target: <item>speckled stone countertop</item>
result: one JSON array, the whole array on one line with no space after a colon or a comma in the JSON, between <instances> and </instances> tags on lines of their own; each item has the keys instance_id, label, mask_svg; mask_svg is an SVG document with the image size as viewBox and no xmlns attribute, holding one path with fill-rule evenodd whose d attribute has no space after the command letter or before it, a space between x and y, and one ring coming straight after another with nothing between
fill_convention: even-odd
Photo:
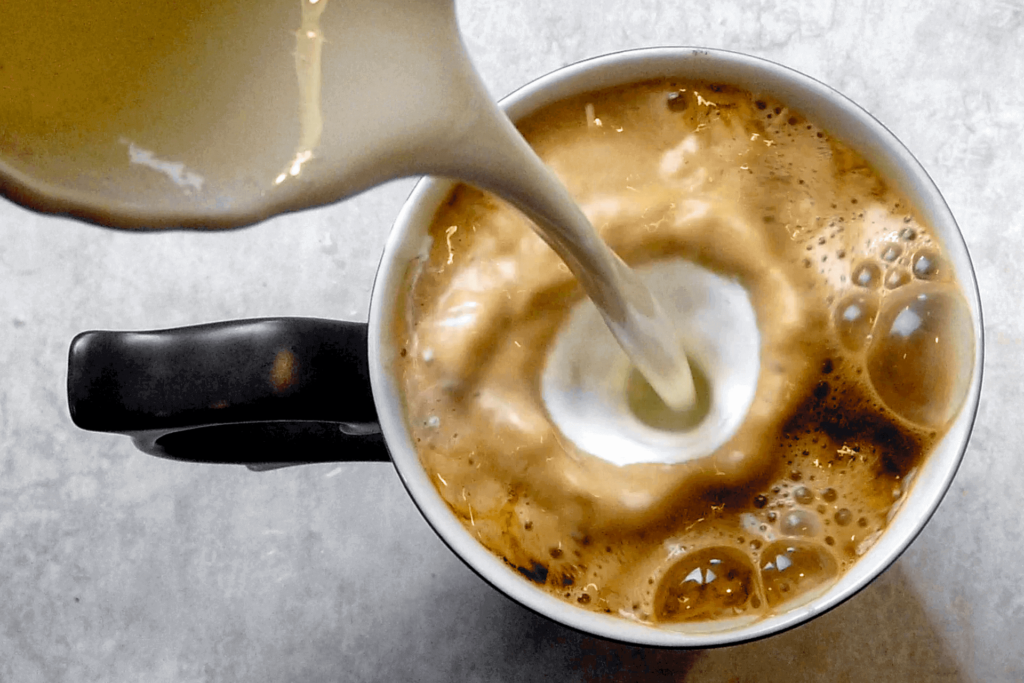
<instances>
[{"instance_id":1,"label":"speckled stone countertop","mask_svg":"<svg viewBox=\"0 0 1024 683\"><path fill-rule=\"evenodd\" d=\"M976 428L966 459L937 515L907 553L878 581L837 609L791 632L751 644L707 651L644 650L584 636L532 614L491 589L448 551L420 517L389 464L311 465L257 474L240 467L189 465L144 456L124 438L80 432L69 420L64 393L67 344L80 330L155 328L242 317L290 314L365 320L374 272L387 232L413 182L392 183L344 203L229 233L125 234L39 216L0 199L0 679L4 683L55 681L197 682L234 681L1019 681L1024 680L1024 570L1020 505L1023 476L1024 291L1024 4L1021 0L853 1L727 0L713 2L461 0L458 9L469 48L495 96L569 62L611 51L654 45L697 45L742 51L781 62L826 82L857 101L896 133L930 172L960 222L976 266L986 318L986 377Z\"/></svg>"}]
</instances>

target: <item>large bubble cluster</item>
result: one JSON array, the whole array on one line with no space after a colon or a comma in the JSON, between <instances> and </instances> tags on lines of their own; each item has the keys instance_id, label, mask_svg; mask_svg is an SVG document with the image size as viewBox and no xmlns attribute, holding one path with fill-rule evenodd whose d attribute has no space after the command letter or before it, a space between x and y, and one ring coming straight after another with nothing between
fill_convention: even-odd
<instances>
[{"instance_id":1,"label":"large bubble cluster","mask_svg":"<svg viewBox=\"0 0 1024 683\"><path fill-rule=\"evenodd\" d=\"M839 565L831 553L822 544L807 540L786 539L773 542L762 548L755 559L730 547L711 547L695 551L676 561L661 579L655 599L655 617L661 622L674 622L739 617L763 607L773 608L828 585L838 577Z\"/></svg>"},{"instance_id":2,"label":"large bubble cluster","mask_svg":"<svg viewBox=\"0 0 1024 683\"><path fill-rule=\"evenodd\" d=\"M882 242L875 257L864 260L853 269L851 290L838 300L833 312L833 322L840 341L848 352L861 353L872 387L884 404L898 416L920 426L941 427L954 417L967 394L973 358L973 334L970 313L966 303L953 284L951 270L937 249L927 244L916 245L922 239L914 229L901 230L895 241Z\"/></svg>"}]
</instances>

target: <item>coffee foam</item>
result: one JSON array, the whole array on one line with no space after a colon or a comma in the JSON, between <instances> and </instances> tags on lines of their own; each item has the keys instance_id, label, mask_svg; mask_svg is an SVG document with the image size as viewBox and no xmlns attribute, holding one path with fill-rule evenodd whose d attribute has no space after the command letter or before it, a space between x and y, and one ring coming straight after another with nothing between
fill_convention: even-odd
<instances>
[{"instance_id":1,"label":"coffee foam","mask_svg":"<svg viewBox=\"0 0 1024 683\"><path fill-rule=\"evenodd\" d=\"M572 98L522 121L519 128L567 186L609 245L631 265L686 259L745 286L762 333L761 360L754 400L737 432L709 457L676 465L615 465L582 452L552 423L541 401L540 375L557 332L582 295L566 268L510 207L469 187L457 187L433 220L429 258L417 265L401 315L401 375L407 420L423 463L441 494L472 535L530 580L580 606L644 621L689 622L756 618L808 599L827 586L877 539L908 490L916 468L958 410L970 380L970 319L940 245L905 202L858 155L778 101L713 84L659 81ZM934 367L953 367L950 375L927 374Z\"/></svg>"}]
</instances>

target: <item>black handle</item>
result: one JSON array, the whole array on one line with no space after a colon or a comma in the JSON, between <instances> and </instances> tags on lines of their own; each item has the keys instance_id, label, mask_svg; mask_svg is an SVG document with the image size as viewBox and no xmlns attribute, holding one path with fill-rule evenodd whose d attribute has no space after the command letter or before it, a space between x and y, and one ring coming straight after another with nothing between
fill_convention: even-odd
<instances>
[{"instance_id":1,"label":"black handle","mask_svg":"<svg viewBox=\"0 0 1024 683\"><path fill-rule=\"evenodd\" d=\"M366 324L307 318L269 318L224 322L148 332L85 331L74 338L69 351L68 398L72 421L83 430L128 434L143 452L169 458L199 462L245 464L253 469L267 469L292 464L340 461L385 461L389 459L379 429L369 381Z\"/></svg>"}]
</instances>

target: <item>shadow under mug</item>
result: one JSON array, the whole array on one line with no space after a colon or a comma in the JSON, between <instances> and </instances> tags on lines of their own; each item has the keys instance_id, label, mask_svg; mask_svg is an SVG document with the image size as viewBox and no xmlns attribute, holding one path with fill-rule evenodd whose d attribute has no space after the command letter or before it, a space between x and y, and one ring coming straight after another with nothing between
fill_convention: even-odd
<instances>
[{"instance_id":1,"label":"shadow under mug","mask_svg":"<svg viewBox=\"0 0 1024 683\"><path fill-rule=\"evenodd\" d=\"M421 466L405 423L401 396L394 373L396 348L393 326L408 264L416 257L430 221L452 186L450 180L421 180L402 209L387 242L374 285L368 324L311 319L283 318L227 322L154 332L86 332L75 338L70 349L68 387L71 416L82 429L128 434L144 452L183 460L244 464L255 470L291 464L353 460L392 461L414 502L443 541L481 577L521 604L560 623L601 637L650 646L703 647L743 642L789 629L843 602L885 570L914 539L937 508L955 474L967 446L980 395L983 360L981 304L968 251L951 212L921 165L883 125L836 91L807 76L765 60L726 51L686 48L655 48L611 54L565 67L526 85L500 103L513 121L567 96L660 77L716 81L771 94L796 109L860 153L911 202L944 243L971 313L975 343L969 394L952 427L921 467L909 495L879 540L827 590L809 601L746 625L724 629L712 623L669 628L591 612L559 600L525 579L478 543L449 510Z\"/></svg>"}]
</instances>

